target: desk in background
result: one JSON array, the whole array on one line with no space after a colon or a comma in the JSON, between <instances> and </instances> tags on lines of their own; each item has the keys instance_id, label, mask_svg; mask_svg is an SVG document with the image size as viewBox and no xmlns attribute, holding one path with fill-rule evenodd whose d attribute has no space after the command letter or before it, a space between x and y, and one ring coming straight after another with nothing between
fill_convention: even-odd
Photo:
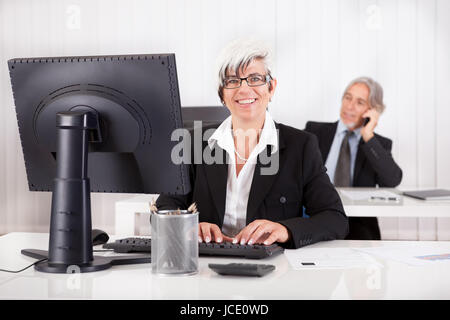
<instances>
[{"instance_id":1,"label":"desk in background","mask_svg":"<svg viewBox=\"0 0 450 320\"><path fill-rule=\"evenodd\" d=\"M432 265L419 267L409 266L399 262L376 258L380 266L336 269L321 269L293 270L285 255L281 254L264 260L250 260L220 257L199 257L199 273L191 276L158 276L151 273L151 264L146 264L115 266L105 271L81 274L50 274L37 272L30 268L18 274L0 273L0 299L179 299L198 300L213 299L228 300L251 299L257 300L264 299L284 300L305 299L450 299L450 275L448 264ZM48 249L48 234L30 233L11 233L0 237L0 269L18 270L36 261L19 253L21 249L27 248ZM273 272L261 278L229 276L220 276L208 268L208 263L228 263L231 262L272 263L277 267ZM416 246L419 242L334 240L315 244L305 248L356 248L382 246L387 247L401 243ZM434 245L450 249L450 242L426 242L430 247Z\"/></svg>"},{"instance_id":2,"label":"desk in background","mask_svg":"<svg viewBox=\"0 0 450 320\"><path fill-rule=\"evenodd\" d=\"M118 235L128 236L139 235L150 235L150 210L149 205L152 201L156 201L158 194L144 194L140 195L134 196L128 199L115 202L115 234Z\"/></svg>"},{"instance_id":3,"label":"desk in background","mask_svg":"<svg viewBox=\"0 0 450 320\"><path fill-rule=\"evenodd\" d=\"M394 188L337 188L339 194L341 198L347 216L352 217L416 217L425 218L450 217L450 200L428 200L426 201L406 196L402 196L402 191ZM347 190L359 190L368 192L382 190L398 194L401 198L400 202L390 201L377 201L351 200L342 194Z\"/></svg>"}]
</instances>

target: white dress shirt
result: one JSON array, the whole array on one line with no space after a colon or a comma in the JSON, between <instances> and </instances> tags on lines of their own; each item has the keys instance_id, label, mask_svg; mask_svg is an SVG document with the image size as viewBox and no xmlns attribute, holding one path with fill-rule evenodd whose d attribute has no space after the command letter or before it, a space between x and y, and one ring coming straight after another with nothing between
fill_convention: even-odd
<instances>
[{"instance_id":1,"label":"white dress shirt","mask_svg":"<svg viewBox=\"0 0 450 320\"><path fill-rule=\"evenodd\" d=\"M232 126L231 115L226 119L222 123L208 140L208 144L212 150L215 143L221 148L227 152L229 157L226 197L224 221L222 228L222 233L230 237L233 237L238 234L240 230L246 226L247 205L258 154L262 152L268 145L272 145L271 155L278 150L278 136L274 122L270 114L266 111L264 125L260 135L259 141L251 153L241 170L238 177L236 173L235 146L232 131Z\"/></svg>"}]
</instances>

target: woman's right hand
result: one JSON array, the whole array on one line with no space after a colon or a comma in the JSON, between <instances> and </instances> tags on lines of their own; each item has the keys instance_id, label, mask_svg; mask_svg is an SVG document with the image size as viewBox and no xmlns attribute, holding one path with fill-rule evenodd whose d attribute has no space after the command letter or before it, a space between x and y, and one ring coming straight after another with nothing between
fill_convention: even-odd
<instances>
[{"instance_id":1,"label":"woman's right hand","mask_svg":"<svg viewBox=\"0 0 450 320\"><path fill-rule=\"evenodd\" d=\"M201 222L200 224L199 222L199 228L198 237L199 242L206 242L208 243L212 241L219 243L223 241L230 242L232 242L233 239L227 236L223 235L219 227L215 224L213 224L205 222Z\"/></svg>"}]
</instances>

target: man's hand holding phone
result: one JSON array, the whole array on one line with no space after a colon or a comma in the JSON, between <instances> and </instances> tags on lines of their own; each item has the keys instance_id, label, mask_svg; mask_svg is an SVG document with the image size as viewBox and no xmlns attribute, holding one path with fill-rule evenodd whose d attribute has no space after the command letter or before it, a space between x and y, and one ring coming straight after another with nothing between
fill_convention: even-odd
<instances>
[{"instance_id":1,"label":"man's hand holding phone","mask_svg":"<svg viewBox=\"0 0 450 320\"><path fill-rule=\"evenodd\" d=\"M371 108L362 115L363 118L367 118L371 119L361 128L361 135L364 141L367 142L374 136L374 130L377 125L380 114L381 113L377 112L374 108Z\"/></svg>"}]
</instances>

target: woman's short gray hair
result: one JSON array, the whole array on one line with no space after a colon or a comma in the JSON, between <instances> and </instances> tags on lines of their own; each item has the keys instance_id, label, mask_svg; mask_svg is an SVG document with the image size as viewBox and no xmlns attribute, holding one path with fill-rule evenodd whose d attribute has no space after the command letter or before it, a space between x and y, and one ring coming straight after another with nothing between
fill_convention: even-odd
<instances>
[{"instance_id":1,"label":"woman's short gray hair","mask_svg":"<svg viewBox=\"0 0 450 320\"><path fill-rule=\"evenodd\" d=\"M359 77L350 82L350 83L346 88L343 95L344 96L347 91L355 84L360 83L367 85L369 89L369 105L374 108L381 114L385 109L385 105L383 102L383 90L379 83L369 77Z\"/></svg>"},{"instance_id":2,"label":"woman's short gray hair","mask_svg":"<svg viewBox=\"0 0 450 320\"><path fill-rule=\"evenodd\" d=\"M217 88L220 99L223 101L223 85L227 72L234 71L239 78L239 71L246 68L254 59L261 59L265 65L266 73L271 77L272 63L272 53L270 47L265 43L259 40L252 38L244 38L242 39L238 39L231 42L223 48L217 59L216 67L217 81ZM271 84L269 82L269 90Z\"/></svg>"}]
</instances>

